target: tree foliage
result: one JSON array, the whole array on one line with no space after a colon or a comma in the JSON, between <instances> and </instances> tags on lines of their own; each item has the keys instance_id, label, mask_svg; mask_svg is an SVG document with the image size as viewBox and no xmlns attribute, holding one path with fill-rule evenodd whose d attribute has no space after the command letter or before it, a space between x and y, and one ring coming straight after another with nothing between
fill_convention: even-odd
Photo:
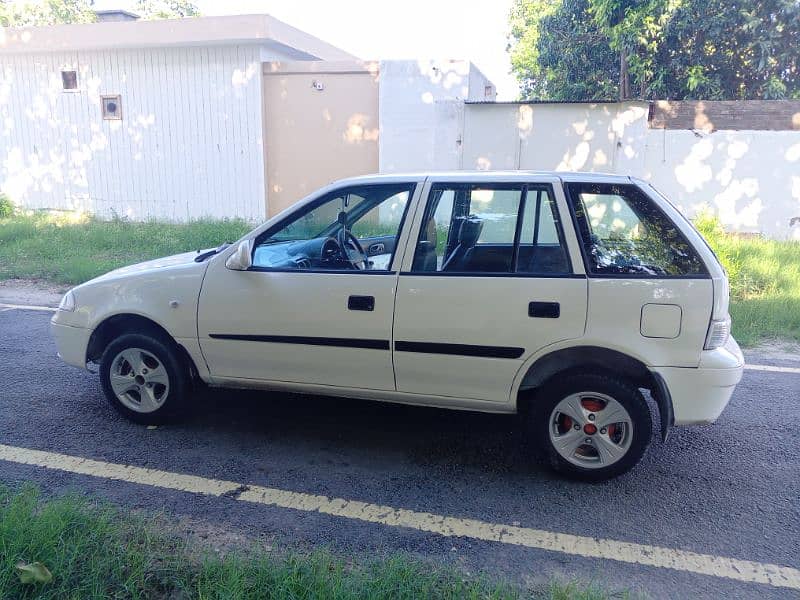
<instances>
[{"instance_id":1,"label":"tree foliage","mask_svg":"<svg viewBox=\"0 0 800 600\"><path fill-rule=\"evenodd\" d=\"M510 19L512 68L521 84L523 97L562 100L613 99L619 97L690 99L800 98L800 1L796 0L573 0L515 0Z\"/></svg>"},{"instance_id":2,"label":"tree foliage","mask_svg":"<svg viewBox=\"0 0 800 600\"><path fill-rule=\"evenodd\" d=\"M7 27L40 26L79 23L87 23L96 21L96 16L92 9L92 0L0 0L0 25ZM164 19L200 16L199 8L190 0L137 0L136 11L143 19Z\"/></svg>"},{"instance_id":3,"label":"tree foliage","mask_svg":"<svg viewBox=\"0 0 800 600\"><path fill-rule=\"evenodd\" d=\"M96 18L88 0L32 0L23 2L8 0L0 0L0 24L5 27L43 26L70 23L82 23L93 22Z\"/></svg>"},{"instance_id":4,"label":"tree foliage","mask_svg":"<svg viewBox=\"0 0 800 600\"><path fill-rule=\"evenodd\" d=\"M198 7L190 0L137 0L136 7L136 11L143 19L165 19L201 16Z\"/></svg>"}]
</instances>

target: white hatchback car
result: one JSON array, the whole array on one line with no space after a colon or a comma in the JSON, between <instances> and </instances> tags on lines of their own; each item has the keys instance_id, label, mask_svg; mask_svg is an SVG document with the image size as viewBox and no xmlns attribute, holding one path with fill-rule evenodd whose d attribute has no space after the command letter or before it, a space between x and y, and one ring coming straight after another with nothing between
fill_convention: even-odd
<instances>
[{"instance_id":1,"label":"white hatchback car","mask_svg":"<svg viewBox=\"0 0 800 600\"><path fill-rule=\"evenodd\" d=\"M728 281L725 272L702 237L670 203L646 183L625 176L526 172L458 172L362 177L335 182L266 222L233 245L183 254L116 270L68 291L51 322L60 357L79 368L97 362L105 395L119 411L139 423L157 423L190 407L193 380L213 386L284 390L497 413L521 412L554 467L582 479L597 480L620 474L638 463L651 439L652 415L642 390L649 390L660 415L661 434L665 439L670 426L713 422L721 414L742 374L744 360L730 333Z\"/></svg>"}]
</instances>

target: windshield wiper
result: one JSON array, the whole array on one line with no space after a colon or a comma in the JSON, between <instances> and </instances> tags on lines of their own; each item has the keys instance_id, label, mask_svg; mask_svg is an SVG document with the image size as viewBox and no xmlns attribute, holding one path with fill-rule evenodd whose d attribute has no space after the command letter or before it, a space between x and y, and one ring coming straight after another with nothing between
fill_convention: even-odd
<instances>
[{"instance_id":1,"label":"windshield wiper","mask_svg":"<svg viewBox=\"0 0 800 600\"><path fill-rule=\"evenodd\" d=\"M214 249L205 251L201 253L198 249L198 254L195 258L194 261L198 263L202 262L231 246L231 242L225 242Z\"/></svg>"}]
</instances>

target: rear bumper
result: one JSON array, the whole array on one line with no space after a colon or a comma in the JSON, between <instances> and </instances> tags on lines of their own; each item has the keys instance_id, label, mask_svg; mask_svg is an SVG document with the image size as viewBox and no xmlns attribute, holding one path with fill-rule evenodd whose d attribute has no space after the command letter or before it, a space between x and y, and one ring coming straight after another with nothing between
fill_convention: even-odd
<instances>
[{"instance_id":1,"label":"rear bumper","mask_svg":"<svg viewBox=\"0 0 800 600\"><path fill-rule=\"evenodd\" d=\"M90 329L61 324L51 321L51 331L56 344L58 355L65 362L71 365L82 368L86 368L86 353L91 332Z\"/></svg>"},{"instance_id":2,"label":"rear bumper","mask_svg":"<svg viewBox=\"0 0 800 600\"><path fill-rule=\"evenodd\" d=\"M699 368L658 367L651 369L662 377L671 397L675 425L707 424L715 422L729 402L735 388L741 379L744 367L744 358L735 340L731 337L724 347L711 351L702 352Z\"/></svg>"}]
</instances>

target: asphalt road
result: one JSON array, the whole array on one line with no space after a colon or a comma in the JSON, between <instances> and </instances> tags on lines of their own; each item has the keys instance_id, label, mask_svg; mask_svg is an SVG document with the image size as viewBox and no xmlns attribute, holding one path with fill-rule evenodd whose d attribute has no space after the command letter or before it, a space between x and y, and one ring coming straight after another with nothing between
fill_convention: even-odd
<instances>
[{"instance_id":1,"label":"asphalt road","mask_svg":"<svg viewBox=\"0 0 800 600\"><path fill-rule=\"evenodd\" d=\"M49 313L7 309L0 313L0 444L15 446L272 487L550 531L661 546L797 568L800 564L800 374L747 371L729 407L714 426L674 429L666 445L656 439L636 470L611 482L589 485L559 479L523 452L522 429L516 417L451 412L342 399L218 390L199 398L195 415L180 425L148 429L123 420L103 399L97 376L65 365L57 358L49 333ZM47 492L78 488L125 506L163 511L194 528L306 548L323 545L335 550L374 554L404 551L473 570L483 570L519 581L546 580L553 576L600 582L614 590L627 589L654 597L800 598L791 590L665 569L576 556L465 538L446 538L434 534L318 514L154 488L0 461L0 482L36 481ZM800 357L780 362L784 366L800 366Z\"/></svg>"}]
</instances>

